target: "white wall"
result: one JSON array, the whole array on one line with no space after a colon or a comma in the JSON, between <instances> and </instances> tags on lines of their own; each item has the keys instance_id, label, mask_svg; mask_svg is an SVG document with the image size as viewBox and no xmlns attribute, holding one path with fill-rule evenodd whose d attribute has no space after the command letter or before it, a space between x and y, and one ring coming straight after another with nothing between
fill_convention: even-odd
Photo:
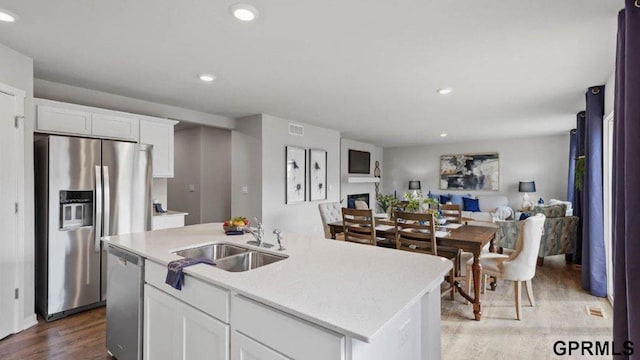
<instances>
[{"instance_id":1,"label":"white wall","mask_svg":"<svg viewBox=\"0 0 640 360\"><path fill-rule=\"evenodd\" d=\"M172 210L188 212L188 214L185 218L185 225L199 224L201 219L200 214L200 206L201 190L200 183L201 171L200 132L200 127L194 127L174 132L174 178L168 179L167 184L168 205L167 208ZM188 185L194 185L194 191L189 191Z\"/></svg>"},{"instance_id":2,"label":"white wall","mask_svg":"<svg viewBox=\"0 0 640 360\"><path fill-rule=\"evenodd\" d=\"M313 233L323 238L323 232L318 207L319 202L339 202L340 194L340 132L264 114L236 120L237 127L232 133L232 216L248 216L252 221L254 216L262 220L265 227L266 234L270 236L273 229L278 228L284 232ZM286 145L327 150L327 201L307 201L297 204L285 205L285 149ZM304 136L292 136L287 132L290 121L304 126ZM242 187L247 187L248 193L242 193Z\"/></svg>"},{"instance_id":3,"label":"white wall","mask_svg":"<svg viewBox=\"0 0 640 360\"><path fill-rule=\"evenodd\" d=\"M262 118L262 195L262 215L266 230L269 234L275 228L279 228L284 232L313 233L323 238L323 230L318 207L318 203L339 201L340 193L340 133L337 131L301 123L264 114ZM297 204L285 205L285 148L288 145L306 148L322 149L327 151L327 200L319 201L307 201ZM304 126L304 136L297 136L289 135L288 128L290 121Z\"/></svg>"},{"instance_id":4,"label":"white wall","mask_svg":"<svg viewBox=\"0 0 640 360\"><path fill-rule=\"evenodd\" d=\"M231 131L225 129L221 129L209 127L201 127L201 209L201 223L214 222L222 222L231 217L231 142Z\"/></svg>"},{"instance_id":5,"label":"white wall","mask_svg":"<svg viewBox=\"0 0 640 360\"><path fill-rule=\"evenodd\" d=\"M24 253L18 255L17 263L21 268L23 288L20 289L21 296L22 320L21 328L25 328L35 324L35 315L34 311L35 303L34 264L34 184L33 153L33 133L35 114L33 99L33 60L5 46L0 43L0 82L15 88L25 91L25 118L24 123L25 135L24 142L25 162L24 166L25 192L25 203L22 207L25 219L24 238ZM4 169L1 171L11 171L11 169Z\"/></svg>"},{"instance_id":6,"label":"white wall","mask_svg":"<svg viewBox=\"0 0 640 360\"><path fill-rule=\"evenodd\" d=\"M360 176L373 177L375 164L375 161L380 161L380 169L384 169L383 158L383 149L374 145L343 138L341 141L341 192L340 196L343 206L347 206L347 196L352 194L369 193L370 199L370 207L375 209L374 204L377 208L377 203L375 199L375 185L372 183L348 183L347 179L349 176L356 177ZM371 152L370 175L358 174L354 174L350 175L348 172L348 149ZM383 186L384 178L381 178L380 191L383 191Z\"/></svg>"},{"instance_id":7,"label":"white wall","mask_svg":"<svg viewBox=\"0 0 640 360\"><path fill-rule=\"evenodd\" d=\"M168 194L170 209L188 212L185 222L188 225L212 222L222 222L230 218L231 208L231 130L200 126L196 126L175 131L175 177L168 179ZM194 190L190 191L189 185L192 185Z\"/></svg>"},{"instance_id":8,"label":"white wall","mask_svg":"<svg viewBox=\"0 0 640 360\"><path fill-rule=\"evenodd\" d=\"M262 219L262 115L256 115L236 120L236 127L231 136L231 144L232 148L231 157L232 164L231 175L231 216L246 216L252 221L254 217ZM241 190L244 188L248 189L246 193Z\"/></svg>"},{"instance_id":9,"label":"white wall","mask_svg":"<svg viewBox=\"0 0 640 360\"><path fill-rule=\"evenodd\" d=\"M499 194L508 196L510 206L515 209L521 208L522 194L518 192L518 181L523 180L535 180L537 192L529 195L533 201L541 197L546 201L552 198L559 199L566 199L569 149L569 134L563 135L504 140L497 140L408 147L385 148L383 175L385 180L382 187L387 195L397 189L399 196L407 191L409 179L420 179L425 194L430 190L435 193L451 193L479 195L484 194ZM440 156L446 154L497 152L500 158L500 191L452 191L439 189L439 166Z\"/></svg>"},{"instance_id":10,"label":"white wall","mask_svg":"<svg viewBox=\"0 0 640 360\"><path fill-rule=\"evenodd\" d=\"M194 123L207 126L212 126L229 129L235 128L235 120L224 116L196 111L179 107L162 104L108 93L39 79L35 79L35 97L66 102L83 105L103 108L163 118L167 118Z\"/></svg>"}]
</instances>

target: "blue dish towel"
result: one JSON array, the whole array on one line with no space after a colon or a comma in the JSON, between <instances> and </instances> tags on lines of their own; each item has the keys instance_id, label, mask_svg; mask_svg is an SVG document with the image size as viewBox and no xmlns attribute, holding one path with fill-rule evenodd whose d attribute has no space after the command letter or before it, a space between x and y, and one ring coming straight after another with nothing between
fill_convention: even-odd
<instances>
[{"instance_id":1,"label":"blue dish towel","mask_svg":"<svg viewBox=\"0 0 640 360\"><path fill-rule=\"evenodd\" d=\"M244 231L225 231L226 235L243 235L244 233Z\"/></svg>"},{"instance_id":2,"label":"blue dish towel","mask_svg":"<svg viewBox=\"0 0 640 360\"><path fill-rule=\"evenodd\" d=\"M182 272L184 267L190 266L201 263L215 265L213 260L205 258L185 258L176 260L169 262L168 266L168 270L165 282L169 285L178 290L181 290L183 281L183 276Z\"/></svg>"}]
</instances>

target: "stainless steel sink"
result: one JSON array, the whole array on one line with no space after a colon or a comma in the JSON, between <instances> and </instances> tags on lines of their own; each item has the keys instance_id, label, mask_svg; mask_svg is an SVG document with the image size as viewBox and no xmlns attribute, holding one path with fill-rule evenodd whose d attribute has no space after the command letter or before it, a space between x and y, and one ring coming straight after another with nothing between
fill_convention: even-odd
<instances>
[{"instance_id":1,"label":"stainless steel sink","mask_svg":"<svg viewBox=\"0 0 640 360\"><path fill-rule=\"evenodd\" d=\"M247 252L249 249L226 243L216 243L198 247L186 249L174 252L177 255L189 258L206 258L215 260Z\"/></svg>"},{"instance_id":2,"label":"stainless steel sink","mask_svg":"<svg viewBox=\"0 0 640 360\"><path fill-rule=\"evenodd\" d=\"M244 253L221 259L215 262L217 267L230 272L241 272L250 270L276 262L285 259L287 257L254 251Z\"/></svg>"}]
</instances>

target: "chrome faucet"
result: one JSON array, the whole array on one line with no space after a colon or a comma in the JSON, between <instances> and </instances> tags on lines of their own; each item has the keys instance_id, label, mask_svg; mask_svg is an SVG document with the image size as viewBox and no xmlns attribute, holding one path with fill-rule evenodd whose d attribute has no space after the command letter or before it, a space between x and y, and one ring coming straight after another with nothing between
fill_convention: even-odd
<instances>
[{"instance_id":1,"label":"chrome faucet","mask_svg":"<svg viewBox=\"0 0 640 360\"><path fill-rule=\"evenodd\" d=\"M281 231L277 229L274 229L272 233L276 235L278 246L279 246L278 251L281 251L286 250L282 244L281 239L282 241L282 235L283 235Z\"/></svg>"},{"instance_id":2,"label":"chrome faucet","mask_svg":"<svg viewBox=\"0 0 640 360\"><path fill-rule=\"evenodd\" d=\"M272 247L273 245L265 243L264 242L264 228L262 223L256 218L254 218L255 224L256 222L256 226L254 229L253 227L249 228L249 232L252 234L255 239L247 242L248 244L253 245L260 247Z\"/></svg>"}]
</instances>

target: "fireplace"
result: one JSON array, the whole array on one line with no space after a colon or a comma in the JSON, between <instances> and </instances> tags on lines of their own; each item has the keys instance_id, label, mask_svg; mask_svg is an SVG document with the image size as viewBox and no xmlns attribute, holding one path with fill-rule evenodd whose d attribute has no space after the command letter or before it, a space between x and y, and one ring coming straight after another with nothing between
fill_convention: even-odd
<instances>
[{"instance_id":1,"label":"fireplace","mask_svg":"<svg viewBox=\"0 0 640 360\"><path fill-rule=\"evenodd\" d=\"M365 201L370 208L370 197L369 193L363 193L361 194L356 194L348 195L347 198L347 207L350 208L355 208L355 201Z\"/></svg>"}]
</instances>

